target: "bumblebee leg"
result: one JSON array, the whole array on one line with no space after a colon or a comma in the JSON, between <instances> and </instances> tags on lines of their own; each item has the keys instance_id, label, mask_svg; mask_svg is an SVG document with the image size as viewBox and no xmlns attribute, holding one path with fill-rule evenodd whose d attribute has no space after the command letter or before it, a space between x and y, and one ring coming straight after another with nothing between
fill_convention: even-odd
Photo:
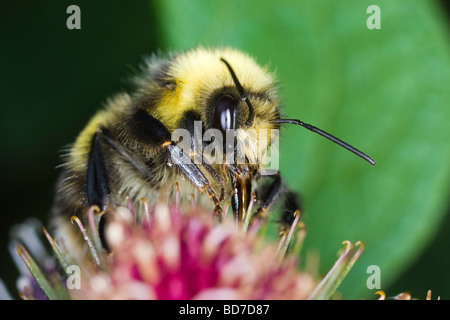
<instances>
[{"instance_id":1,"label":"bumblebee leg","mask_svg":"<svg viewBox=\"0 0 450 320\"><path fill-rule=\"evenodd\" d=\"M281 216L279 221L283 229L288 230L294 221L295 219L294 213L298 210L302 212L300 197L297 193L290 190L285 187L283 194L284 200L282 208Z\"/></svg>"},{"instance_id":2,"label":"bumblebee leg","mask_svg":"<svg viewBox=\"0 0 450 320\"><path fill-rule=\"evenodd\" d=\"M213 167L211 164L205 162L203 165L205 168L213 178L219 185L221 190L219 200L220 202L223 201L223 200L225 196L225 183L221 176L218 173Z\"/></svg>"},{"instance_id":3,"label":"bumblebee leg","mask_svg":"<svg viewBox=\"0 0 450 320\"><path fill-rule=\"evenodd\" d=\"M89 207L94 205L105 210L108 204L110 192L108 182L108 178L100 142L101 135L99 133L95 133L92 139L88 162L87 175L86 179L87 185L87 199ZM105 236L104 227L106 223L106 216L104 213L100 219L98 231L102 246L108 251L109 251Z\"/></svg>"},{"instance_id":4,"label":"bumblebee leg","mask_svg":"<svg viewBox=\"0 0 450 320\"><path fill-rule=\"evenodd\" d=\"M276 201L279 196L281 190L282 184L281 177L278 171L276 174L271 176L267 176L267 178L271 177L274 181L270 184L266 190L261 190L263 194L262 197L262 203L253 216L253 218L258 218L262 220L267 220L267 213L272 204Z\"/></svg>"},{"instance_id":5,"label":"bumblebee leg","mask_svg":"<svg viewBox=\"0 0 450 320\"><path fill-rule=\"evenodd\" d=\"M264 220L267 219L267 215L270 208L280 197L284 198L280 220L279 221L281 225L282 229L289 229L295 218L293 213L297 210L301 210L300 205L300 200L298 194L288 189L282 182L281 176L278 172L277 174L271 176L267 176L267 178L271 178L275 180L268 186L266 190L261 190L263 195L262 198L262 204L257 210L253 216L253 218L256 218Z\"/></svg>"},{"instance_id":6,"label":"bumblebee leg","mask_svg":"<svg viewBox=\"0 0 450 320\"><path fill-rule=\"evenodd\" d=\"M104 210L107 203L108 195L109 197L110 192L108 184L108 179L100 143L100 138L97 132L92 138L91 147L88 160L87 175L86 179L87 183L87 200L89 206L95 205Z\"/></svg>"},{"instance_id":7,"label":"bumblebee leg","mask_svg":"<svg viewBox=\"0 0 450 320\"><path fill-rule=\"evenodd\" d=\"M219 200L210 183L190 157L184 153L180 147L171 140L171 135L167 128L157 119L152 116L143 109L137 109L130 117L125 124L127 129L132 135L136 139L149 145L157 150L167 149L170 163L182 174L200 191L207 191L215 206L215 212L221 215L222 211Z\"/></svg>"},{"instance_id":8,"label":"bumblebee leg","mask_svg":"<svg viewBox=\"0 0 450 320\"><path fill-rule=\"evenodd\" d=\"M214 180L220 186L221 190L219 200L220 202L224 199L225 195L225 182L218 173L213 167L207 157L203 155L202 148L202 141L197 137L201 137L203 128L200 119L201 119L200 115L193 111L189 110L183 114L178 124L178 128L185 128L189 133L190 137L191 157L193 157L195 163L200 163L208 172ZM200 125L196 125L196 122L200 124Z\"/></svg>"},{"instance_id":9,"label":"bumblebee leg","mask_svg":"<svg viewBox=\"0 0 450 320\"><path fill-rule=\"evenodd\" d=\"M200 170L184 152L175 144L170 141L162 145L167 147L170 154L171 163L199 190L202 191L206 190L208 193L215 206L214 210L220 217L223 211L221 207L220 202L215 192L212 188L210 183L208 180Z\"/></svg>"}]
</instances>

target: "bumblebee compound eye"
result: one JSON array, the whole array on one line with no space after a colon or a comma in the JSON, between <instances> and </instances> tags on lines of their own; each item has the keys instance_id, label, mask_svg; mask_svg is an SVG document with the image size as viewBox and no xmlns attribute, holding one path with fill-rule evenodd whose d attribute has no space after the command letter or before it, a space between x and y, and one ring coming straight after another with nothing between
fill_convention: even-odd
<instances>
[{"instance_id":1,"label":"bumblebee compound eye","mask_svg":"<svg viewBox=\"0 0 450 320\"><path fill-rule=\"evenodd\" d=\"M246 124L248 126L252 126L254 119L254 114L253 107L250 101L247 97L242 86L230 64L223 58L221 58L221 61L225 64L229 71L235 84L237 89L239 92L241 96L241 100L245 102L247 105L249 109L249 113L248 118Z\"/></svg>"},{"instance_id":2,"label":"bumblebee compound eye","mask_svg":"<svg viewBox=\"0 0 450 320\"><path fill-rule=\"evenodd\" d=\"M220 130L225 136L227 129L235 129L235 114L234 116L235 110L236 102L230 95L225 95L220 98L216 104L214 111L213 120L213 127Z\"/></svg>"}]
</instances>

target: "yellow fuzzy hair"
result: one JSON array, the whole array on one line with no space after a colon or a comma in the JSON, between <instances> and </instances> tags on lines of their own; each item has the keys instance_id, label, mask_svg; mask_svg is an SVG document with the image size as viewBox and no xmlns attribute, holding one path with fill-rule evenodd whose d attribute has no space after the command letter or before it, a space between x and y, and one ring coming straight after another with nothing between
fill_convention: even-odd
<instances>
[{"instance_id":1,"label":"yellow fuzzy hair","mask_svg":"<svg viewBox=\"0 0 450 320\"><path fill-rule=\"evenodd\" d=\"M224 63L219 59L224 57L231 65L243 87L250 91L257 92L263 91L272 92L274 85L274 79L272 75L263 68L258 65L251 57L244 53L230 48L218 49L209 49L199 48L180 55L172 65L169 71L170 76L176 80L176 89L165 94L161 100L153 115L161 121L171 132L175 127L176 123L181 115L186 111L191 109L195 106L199 99L199 95L203 92L212 92L225 86L234 87L234 82ZM262 107L273 108L273 106L262 105ZM263 112L265 111L256 109L255 113ZM258 104L253 107L257 108Z\"/></svg>"}]
</instances>

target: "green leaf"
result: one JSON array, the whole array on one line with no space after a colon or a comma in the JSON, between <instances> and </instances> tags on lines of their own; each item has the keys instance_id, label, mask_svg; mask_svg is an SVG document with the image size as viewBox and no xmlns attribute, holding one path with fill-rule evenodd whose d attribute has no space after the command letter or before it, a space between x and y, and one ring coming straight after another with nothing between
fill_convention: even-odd
<instances>
[{"instance_id":1,"label":"green leaf","mask_svg":"<svg viewBox=\"0 0 450 320\"><path fill-rule=\"evenodd\" d=\"M373 167L341 148L299 127L286 128L281 142L280 171L291 187L302 194L307 229L305 250L319 250L321 257L321 272L331 267L342 240L364 241L366 249L340 288L344 298L374 297L374 292L366 288L367 267L374 264L380 266L382 289L386 288L422 250L441 221L448 203L450 168L450 127L448 123L450 116L450 55L447 26L437 1L376 1L381 10L381 30L369 30L365 24L369 16L365 11L372 1L201 1L165 0L156 4L164 44L171 49L187 49L198 45L213 46L231 45L249 53L263 64L269 64L276 70L281 83L284 111L287 116L300 119L332 133L372 156L378 163Z\"/></svg>"}]
</instances>

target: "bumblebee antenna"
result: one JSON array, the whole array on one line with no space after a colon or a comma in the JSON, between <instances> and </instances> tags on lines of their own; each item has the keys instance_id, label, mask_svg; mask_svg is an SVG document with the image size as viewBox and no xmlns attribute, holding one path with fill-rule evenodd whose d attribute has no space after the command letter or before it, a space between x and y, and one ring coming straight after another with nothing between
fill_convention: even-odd
<instances>
[{"instance_id":1,"label":"bumblebee antenna","mask_svg":"<svg viewBox=\"0 0 450 320\"><path fill-rule=\"evenodd\" d=\"M223 58L221 58L221 61L225 64L229 71L231 75L236 87L238 91L241 96L241 100L245 102L246 102L247 105L249 109L249 115L246 123L248 127L249 126L252 126L254 118L254 114L253 107L251 103L245 94L244 90L232 68L230 64Z\"/></svg>"},{"instance_id":2,"label":"bumblebee antenna","mask_svg":"<svg viewBox=\"0 0 450 320\"><path fill-rule=\"evenodd\" d=\"M324 137L330 140L360 157L368 162L372 165L375 165L376 162L370 157L361 151L348 144L332 135L316 127L298 120L294 119L278 119L271 122L281 124L287 123L292 124L299 125Z\"/></svg>"}]
</instances>

